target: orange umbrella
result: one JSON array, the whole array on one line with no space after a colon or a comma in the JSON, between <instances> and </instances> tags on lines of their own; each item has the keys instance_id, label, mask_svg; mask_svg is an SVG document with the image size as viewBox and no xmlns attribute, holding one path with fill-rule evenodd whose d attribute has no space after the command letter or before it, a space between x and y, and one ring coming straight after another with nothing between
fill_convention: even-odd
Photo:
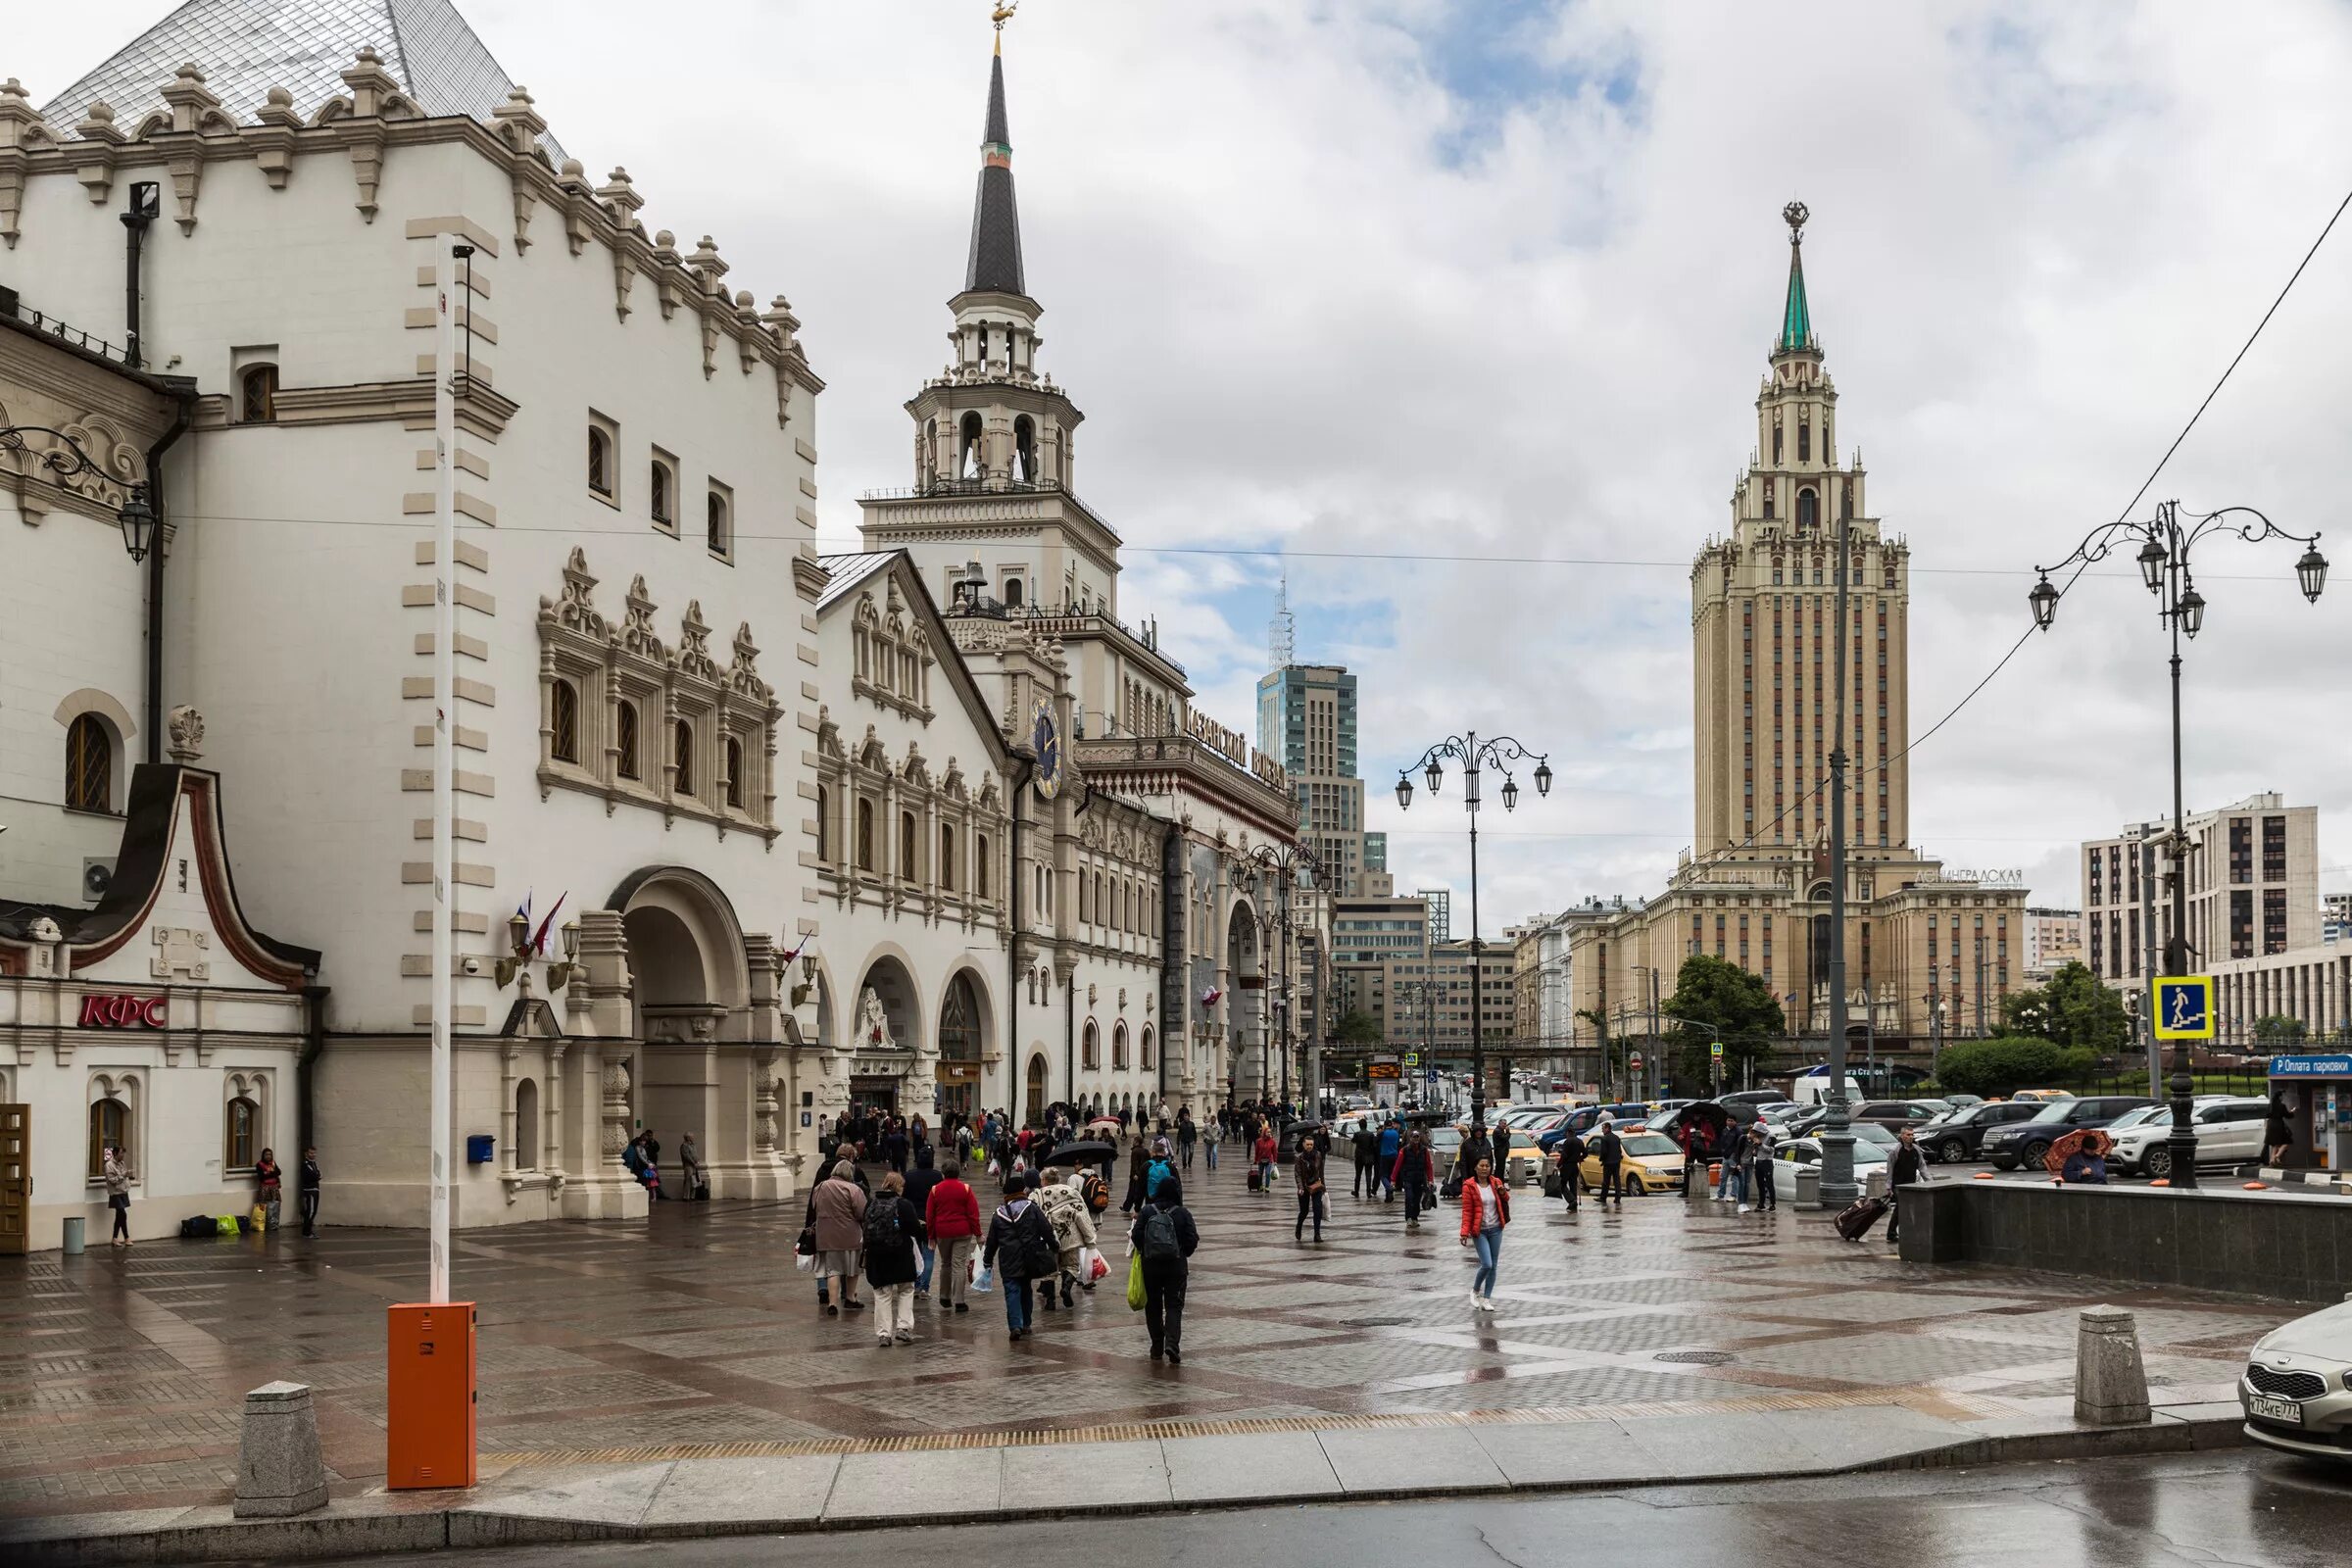
<instances>
[{"instance_id":1,"label":"orange umbrella","mask_svg":"<svg viewBox=\"0 0 2352 1568\"><path fill-rule=\"evenodd\" d=\"M2054 1175L2062 1174L2067 1159L2078 1152L2096 1157L2103 1157L2113 1150L2113 1140L2097 1128L2084 1128L2066 1133L2053 1141L2045 1157L2046 1168Z\"/></svg>"}]
</instances>

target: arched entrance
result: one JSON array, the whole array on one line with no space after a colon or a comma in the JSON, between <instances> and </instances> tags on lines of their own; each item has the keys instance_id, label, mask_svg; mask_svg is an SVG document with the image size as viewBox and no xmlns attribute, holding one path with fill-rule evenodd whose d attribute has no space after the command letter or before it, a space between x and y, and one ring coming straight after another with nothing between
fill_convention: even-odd
<instances>
[{"instance_id":1,"label":"arched entrance","mask_svg":"<svg viewBox=\"0 0 2352 1568\"><path fill-rule=\"evenodd\" d=\"M932 1114L928 1088L912 1093L907 1082L915 1064L916 1043L923 1038L918 992L904 960L887 951L872 959L861 977L845 1022L854 1055L850 1086L853 1110Z\"/></svg>"},{"instance_id":2,"label":"arched entrance","mask_svg":"<svg viewBox=\"0 0 2352 1568\"><path fill-rule=\"evenodd\" d=\"M606 907L620 911L630 986L631 1030L636 1042L634 1114L624 1135L651 1130L660 1143L664 1192L679 1188L678 1153L685 1136L692 1134L701 1159L711 1168L715 1196L750 1196L759 1188L751 1164L754 1106L749 1051L750 977L743 933L727 895L706 875L683 867L666 865L636 872L616 889Z\"/></svg>"},{"instance_id":3,"label":"arched entrance","mask_svg":"<svg viewBox=\"0 0 2352 1568\"><path fill-rule=\"evenodd\" d=\"M1266 1099L1270 1065L1264 1024L1265 994L1256 912L1247 900L1237 900L1229 914L1226 933L1227 1096L1239 1102Z\"/></svg>"},{"instance_id":4,"label":"arched entrance","mask_svg":"<svg viewBox=\"0 0 2352 1568\"><path fill-rule=\"evenodd\" d=\"M983 991L971 969L965 967L952 977L942 1001L937 1038L939 1062L936 1070L940 1112L956 1112L968 1118L977 1112L987 1040L986 1027L989 1016Z\"/></svg>"},{"instance_id":5,"label":"arched entrance","mask_svg":"<svg viewBox=\"0 0 2352 1568\"><path fill-rule=\"evenodd\" d=\"M1022 1115L1031 1126L1043 1124L1049 1070L1046 1056L1041 1053L1032 1055L1028 1066Z\"/></svg>"}]
</instances>

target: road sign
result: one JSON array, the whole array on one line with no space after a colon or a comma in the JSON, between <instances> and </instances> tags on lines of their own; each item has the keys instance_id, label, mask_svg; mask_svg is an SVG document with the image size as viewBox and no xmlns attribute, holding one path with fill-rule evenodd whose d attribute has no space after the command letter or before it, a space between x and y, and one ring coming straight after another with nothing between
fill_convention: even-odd
<instances>
[{"instance_id":1,"label":"road sign","mask_svg":"<svg viewBox=\"0 0 2352 1568\"><path fill-rule=\"evenodd\" d=\"M1635 1052L1629 1054L1629 1066L1631 1070L1639 1072L1642 1066L1643 1060L1641 1052Z\"/></svg>"},{"instance_id":2,"label":"road sign","mask_svg":"<svg viewBox=\"0 0 2352 1568\"><path fill-rule=\"evenodd\" d=\"M2212 1040L2216 1033L2213 1005L2214 978L2208 975L2159 977L2155 980L2156 1011L2153 1030L2158 1040Z\"/></svg>"},{"instance_id":3,"label":"road sign","mask_svg":"<svg viewBox=\"0 0 2352 1568\"><path fill-rule=\"evenodd\" d=\"M1724 1046L1719 1040L1710 1044L1710 1055L1713 1060L1720 1061L1724 1054Z\"/></svg>"},{"instance_id":4,"label":"road sign","mask_svg":"<svg viewBox=\"0 0 2352 1568\"><path fill-rule=\"evenodd\" d=\"M1425 1080L1430 1083L1436 1083L1441 1081L1442 1075L1438 1068L1433 1067L1425 1070Z\"/></svg>"},{"instance_id":5,"label":"road sign","mask_svg":"<svg viewBox=\"0 0 2352 1568\"><path fill-rule=\"evenodd\" d=\"M1376 1061L1367 1065L1367 1078L1373 1080L1397 1080L1400 1076L1400 1069L1396 1063Z\"/></svg>"},{"instance_id":6,"label":"road sign","mask_svg":"<svg viewBox=\"0 0 2352 1568\"><path fill-rule=\"evenodd\" d=\"M1421 1066L1419 1054L1407 1053L1401 1056L1402 1065L1409 1068Z\"/></svg>"}]
</instances>

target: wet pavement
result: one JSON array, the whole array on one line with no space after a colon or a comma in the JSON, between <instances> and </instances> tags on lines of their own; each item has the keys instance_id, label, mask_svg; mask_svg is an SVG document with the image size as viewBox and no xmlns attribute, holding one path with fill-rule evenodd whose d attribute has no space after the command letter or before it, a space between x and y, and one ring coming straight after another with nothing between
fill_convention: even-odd
<instances>
[{"instance_id":1,"label":"wet pavement","mask_svg":"<svg viewBox=\"0 0 2352 1568\"><path fill-rule=\"evenodd\" d=\"M1098 1568L1108 1557L1132 1568L1187 1563L1508 1564L1637 1563L1645 1568L1822 1568L1822 1564L1903 1564L1905 1568L1979 1568L1987 1563L2097 1564L2097 1568L2210 1568L2215 1564L2308 1568L2343 1563L2352 1529L2352 1471L2244 1449L2236 1452L1875 1475L1708 1488L1668 1488L1557 1497L1342 1503L1098 1522L1055 1521L870 1532L797 1542L744 1538L466 1551L467 1568L716 1568L820 1558L831 1568L902 1568L908 1562L1018 1562L1030 1568ZM413 1555L359 1560L387 1565L419 1560Z\"/></svg>"},{"instance_id":2,"label":"wet pavement","mask_svg":"<svg viewBox=\"0 0 2352 1568\"><path fill-rule=\"evenodd\" d=\"M916 1347L878 1351L864 1317L826 1318L791 1257L801 1205L663 1204L643 1224L544 1225L460 1235L452 1270L459 1297L480 1302L480 1442L485 1481L518 1467L985 1446L1002 1441L1240 1438L1361 1420L1537 1419L1616 1420L1886 1404L1987 1431L2069 1409L2077 1308L2103 1300L2133 1307L2160 1402L2229 1399L2247 1346L2296 1308L2151 1291L2103 1291L2079 1278L1899 1263L1882 1237L1850 1247L1811 1214L1688 1215L1679 1199L1657 1196L1572 1216L1529 1191L1516 1201L1493 1315L1474 1317L1467 1298L1471 1264L1444 1212L1406 1234L1398 1207L1338 1194L1322 1246L1292 1241L1293 1196L1252 1197L1234 1164L1190 1175L1200 1230L1182 1368L1153 1364L1116 1274L1073 1312L1042 1314L1036 1336L1008 1345L996 1295L957 1317L919 1305ZM422 1292L419 1233L328 1230L316 1243L283 1234L0 1261L0 1518L220 1502L233 1487L241 1395L277 1377L312 1386L336 1494L353 1496L383 1476L384 1306Z\"/></svg>"}]
</instances>

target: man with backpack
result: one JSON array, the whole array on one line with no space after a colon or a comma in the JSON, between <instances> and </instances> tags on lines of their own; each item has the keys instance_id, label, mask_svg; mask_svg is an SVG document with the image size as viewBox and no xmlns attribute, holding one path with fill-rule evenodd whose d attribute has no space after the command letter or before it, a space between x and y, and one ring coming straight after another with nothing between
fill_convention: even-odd
<instances>
[{"instance_id":1,"label":"man with backpack","mask_svg":"<svg viewBox=\"0 0 2352 1568\"><path fill-rule=\"evenodd\" d=\"M1167 1139L1163 1137L1154 1139L1150 1159L1146 1165L1144 1197L1148 1199L1156 1192L1161 1182L1175 1175L1174 1154Z\"/></svg>"},{"instance_id":2,"label":"man with backpack","mask_svg":"<svg viewBox=\"0 0 2352 1568\"><path fill-rule=\"evenodd\" d=\"M872 1288L878 1348L913 1343L913 1295L919 1271L917 1251L925 1237L923 1215L905 1196L905 1178L895 1170L882 1177L881 1187L868 1205L861 1225L866 1279Z\"/></svg>"},{"instance_id":3,"label":"man with backpack","mask_svg":"<svg viewBox=\"0 0 2352 1568\"><path fill-rule=\"evenodd\" d=\"M982 1266L1001 1273L1010 1340L1018 1341L1030 1334L1034 1304L1033 1282L1057 1273L1059 1258L1052 1226L1045 1212L1029 1198L1027 1173L1014 1173L1005 1179L1005 1202L993 1214L984 1247Z\"/></svg>"},{"instance_id":4,"label":"man with backpack","mask_svg":"<svg viewBox=\"0 0 2352 1568\"><path fill-rule=\"evenodd\" d=\"M1152 1359L1181 1365L1182 1313L1189 1277L1189 1259L1200 1243L1195 1219L1184 1205L1181 1180L1170 1176L1145 1204L1131 1231L1130 1244L1140 1261L1146 1298L1144 1312L1152 1343Z\"/></svg>"},{"instance_id":5,"label":"man with backpack","mask_svg":"<svg viewBox=\"0 0 2352 1568\"><path fill-rule=\"evenodd\" d=\"M905 1195L906 1200L925 1220L926 1229L921 1239L918 1275L913 1296L917 1301L929 1298L936 1259L933 1241L928 1230L928 1201L930 1194L943 1179L941 1172L934 1167L934 1151L928 1141L915 1146L913 1152L914 1168L905 1178Z\"/></svg>"}]
</instances>

